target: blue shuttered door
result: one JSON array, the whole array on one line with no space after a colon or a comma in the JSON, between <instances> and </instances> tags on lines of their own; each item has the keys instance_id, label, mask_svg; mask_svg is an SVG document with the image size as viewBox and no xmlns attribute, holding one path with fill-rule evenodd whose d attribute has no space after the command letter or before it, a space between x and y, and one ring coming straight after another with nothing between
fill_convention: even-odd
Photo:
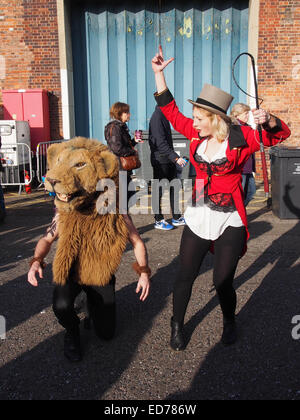
<instances>
[{"instance_id":1,"label":"blue shuttered door","mask_svg":"<svg viewBox=\"0 0 300 420\"><path fill-rule=\"evenodd\" d=\"M204 83L210 83L232 94L235 98L235 102L245 102L246 98L234 85L231 73L232 64L236 56L241 52L247 51L248 41L248 1L189 1L184 2L151 0L139 3L138 7L131 2L124 2L123 6L111 6L115 2L78 1L72 8L72 30L75 102L76 134L104 140L104 127L109 121L109 109L114 102L121 101L129 104L131 108L131 120L128 126L132 131L136 129L147 130L150 119L155 106L153 95L155 88L154 77L151 66L151 60L162 43L165 58L175 57L175 62L171 63L165 71L167 83L183 113L190 117L192 113L192 107L186 99L196 99ZM247 60L241 60L236 69L241 86L247 87Z\"/></svg>"}]
</instances>

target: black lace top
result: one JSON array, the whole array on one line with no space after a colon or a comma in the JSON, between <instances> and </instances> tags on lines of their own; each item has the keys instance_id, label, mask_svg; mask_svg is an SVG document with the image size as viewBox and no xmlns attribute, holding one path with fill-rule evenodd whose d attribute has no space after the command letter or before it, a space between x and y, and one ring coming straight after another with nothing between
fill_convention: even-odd
<instances>
[{"instance_id":1,"label":"black lace top","mask_svg":"<svg viewBox=\"0 0 300 420\"><path fill-rule=\"evenodd\" d=\"M194 158L198 165L200 170L207 173L208 177L208 183L204 191L204 202L209 208L213 210L218 211L225 213L232 212L236 211L236 207L233 200L231 193L220 193L208 195L208 186L210 183L211 175L221 173L228 168L229 164L227 157L221 158L223 159L218 159L210 163L204 160L201 156L196 153Z\"/></svg>"}]
</instances>

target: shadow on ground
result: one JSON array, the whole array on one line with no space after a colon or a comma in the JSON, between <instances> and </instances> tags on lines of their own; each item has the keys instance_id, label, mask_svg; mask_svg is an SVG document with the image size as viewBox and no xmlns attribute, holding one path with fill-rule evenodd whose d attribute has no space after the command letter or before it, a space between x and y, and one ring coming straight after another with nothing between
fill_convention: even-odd
<instances>
[{"instance_id":1,"label":"shadow on ground","mask_svg":"<svg viewBox=\"0 0 300 420\"><path fill-rule=\"evenodd\" d=\"M152 293L147 302L141 304L135 293L136 283L125 285L117 292L118 323L116 337L110 342L99 341L92 332L83 331L85 358L81 364L72 365L65 361L62 351L63 334L51 310L51 267L48 267L44 281L38 289L31 288L26 282L24 270L14 279L1 285L1 311L8 319L8 332L47 308L46 321L33 321L31 333L34 337L43 334L42 342L11 361L4 363L1 369L0 399L101 399L123 375L137 356L149 362L155 353L155 364L158 357L156 342L149 344L142 355L137 355L139 347L153 327L154 321L161 312L165 310L172 293L172 279L176 274L179 258L174 258L169 264L157 270L152 280ZM299 310L299 284L300 266L296 263L300 246L300 225L298 224L279 238L237 276L235 284L239 294L246 294L246 302L238 316L240 339L235 347L225 348L219 344L210 350L195 375L192 383L185 383L181 392L164 395L169 399L245 399L268 398L273 399L300 398L298 351L298 343L291 338L291 319ZM44 226L50 222L48 203L35 206L36 218L30 207L12 211L9 217L5 235L1 235L3 250L0 261L8 271L16 263L15 256L20 254L24 258L31 257L36 237L44 233ZM206 305L195 313L185 324L189 341L196 328L219 304L213 292ZM266 221L256 221L264 212L260 210L250 216L251 241L256 241L273 227ZM169 328L169 317L166 317L164 326L155 332L158 341L168 342ZM208 255L199 274L204 274L212 268L213 257ZM256 276L263 276L260 285L249 298L252 283ZM130 379L139 387L148 372L141 370L138 377ZM117 399L126 394L125 390L114 389L110 394L112 399ZM142 234L151 232L153 225L147 224L139 229ZM265 268L271 264L271 268L265 273ZM13 343L21 348L23 343ZM0 351L5 346L0 341Z\"/></svg>"},{"instance_id":2,"label":"shadow on ground","mask_svg":"<svg viewBox=\"0 0 300 420\"><path fill-rule=\"evenodd\" d=\"M299 313L299 290L300 264L295 264L299 257L297 250L300 245L300 222L295 227L277 239L241 274L234 281L237 290L250 279L254 278L269 264L274 265L263 278L261 284L254 292L238 315L239 341L235 346L226 348L221 344L216 345L209 353L196 374L192 383L185 391L169 395L167 399L239 399L300 399L300 383L299 342L292 339L292 318ZM202 308L187 324L187 330L189 334L201 321L207 313L207 308ZM210 309L217 304L215 297L209 303ZM252 229L256 228L251 224Z\"/></svg>"}]
</instances>

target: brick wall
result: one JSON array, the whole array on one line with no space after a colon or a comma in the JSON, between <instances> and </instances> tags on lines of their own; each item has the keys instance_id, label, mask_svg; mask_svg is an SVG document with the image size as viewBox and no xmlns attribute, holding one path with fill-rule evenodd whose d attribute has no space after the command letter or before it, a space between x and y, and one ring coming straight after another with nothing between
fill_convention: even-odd
<instances>
[{"instance_id":1,"label":"brick wall","mask_svg":"<svg viewBox=\"0 0 300 420\"><path fill-rule=\"evenodd\" d=\"M299 0L260 0L260 7L258 72L259 94L264 100L261 108L268 109L287 123L291 130L292 134L288 144L296 146L300 146L300 5ZM261 181L262 177L261 165L259 153L257 153L257 179Z\"/></svg>"},{"instance_id":2,"label":"brick wall","mask_svg":"<svg viewBox=\"0 0 300 420\"><path fill-rule=\"evenodd\" d=\"M42 88L52 92L49 96L51 133L51 139L62 138L61 92L58 35L56 0L2 0L0 12L0 56L2 65L0 75L0 118L3 118L3 111L1 89L25 89Z\"/></svg>"},{"instance_id":3,"label":"brick wall","mask_svg":"<svg viewBox=\"0 0 300 420\"><path fill-rule=\"evenodd\" d=\"M1 110L1 89L38 88L44 88L51 92L50 99L51 139L62 138L62 122L59 54L56 0L2 0L0 14L0 118L4 116ZM258 70L259 84L259 94L264 100L263 106L286 121L292 130L291 144L300 144L300 120L299 116L300 104L300 11L299 0L260 0L259 44ZM261 179L261 167L257 156L258 180ZM3 59L5 60L6 74L3 74Z\"/></svg>"}]
</instances>

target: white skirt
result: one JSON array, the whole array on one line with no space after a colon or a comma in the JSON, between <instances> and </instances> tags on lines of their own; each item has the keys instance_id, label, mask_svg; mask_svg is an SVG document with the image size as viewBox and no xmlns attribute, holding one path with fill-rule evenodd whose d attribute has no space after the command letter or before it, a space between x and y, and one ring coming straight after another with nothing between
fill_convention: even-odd
<instances>
[{"instance_id":1,"label":"white skirt","mask_svg":"<svg viewBox=\"0 0 300 420\"><path fill-rule=\"evenodd\" d=\"M208 240L216 240L222 235L226 228L230 226L235 227L242 227L243 223L239 214L237 211L226 213L210 209L207 205L204 204L198 207L188 207L185 212L184 216L186 223L193 233L202 238Z\"/></svg>"}]
</instances>

